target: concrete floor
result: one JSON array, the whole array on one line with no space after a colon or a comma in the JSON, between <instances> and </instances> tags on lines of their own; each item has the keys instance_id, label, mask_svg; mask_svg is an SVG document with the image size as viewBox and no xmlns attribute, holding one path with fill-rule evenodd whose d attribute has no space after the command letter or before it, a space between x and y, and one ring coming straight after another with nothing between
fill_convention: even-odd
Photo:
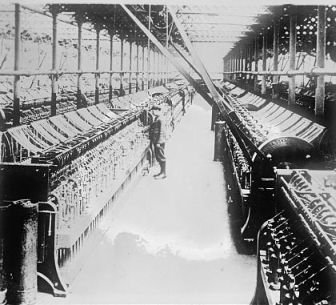
<instances>
[{"instance_id":1,"label":"concrete floor","mask_svg":"<svg viewBox=\"0 0 336 305\"><path fill-rule=\"evenodd\" d=\"M213 156L214 134L210 130L211 111L209 106L197 95L195 102L189 109L167 144L167 170L168 178L164 180L154 180L152 176L158 169L154 168L149 175L140 179L132 189L119 200L100 226L100 241L88 258L86 263L73 284L70 295L65 300L44 296L42 303L75 304L147 303L199 303L248 304L251 300L255 289L256 271L256 257L241 254L240 245L234 238L236 230L234 223L227 213L225 186L222 163L212 162Z\"/></svg>"}]
</instances>

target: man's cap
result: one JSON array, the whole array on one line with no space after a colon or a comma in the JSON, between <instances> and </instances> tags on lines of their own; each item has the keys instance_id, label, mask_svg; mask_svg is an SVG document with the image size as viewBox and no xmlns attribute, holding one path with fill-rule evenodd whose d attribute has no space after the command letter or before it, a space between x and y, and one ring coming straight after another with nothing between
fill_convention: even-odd
<instances>
[{"instance_id":1,"label":"man's cap","mask_svg":"<svg viewBox=\"0 0 336 305\"><path fill-rule=\"evenodd\" d=\"M151 106L153 107L149 110L161 110L161 107L156 105L155 106Z\"/></svg>"}]
</instances>

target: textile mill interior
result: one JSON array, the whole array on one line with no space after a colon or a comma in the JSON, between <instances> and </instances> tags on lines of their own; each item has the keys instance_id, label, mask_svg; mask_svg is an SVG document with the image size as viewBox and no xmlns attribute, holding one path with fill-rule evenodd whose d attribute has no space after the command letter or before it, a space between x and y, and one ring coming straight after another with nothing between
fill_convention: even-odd
<instances>
[{"instance_id":1,"label":"textile mill interior","mask_svg":"<svg viewBox=\"0 0 336 305\"><path fill-rule=\"evenodd\" d=\"M242 0L237 2L178 4L162 3L36 2L0 3L0 305L71 304L211 304L290 305L331 305L336 303L336 5L319 3L306 5L257 3Z\"/></svg>"}]
</instances>

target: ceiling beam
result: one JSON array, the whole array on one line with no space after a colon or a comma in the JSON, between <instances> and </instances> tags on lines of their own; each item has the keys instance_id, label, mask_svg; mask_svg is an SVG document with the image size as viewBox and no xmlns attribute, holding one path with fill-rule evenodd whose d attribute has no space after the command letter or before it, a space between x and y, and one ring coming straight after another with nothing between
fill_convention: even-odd
<instances>
[{"instance_id":1,"label":"ceiling beam","mask_svg":"<svg viewBox=\"0 0 336 305\"><path fill-rule=\"evenodd\" d=\"M168 6L168 9L177 28L184 42L190 53L194 63L196 64L197 69L200 73L208 89L219 109L223 114L233 111L232 107L225 102L224 102L222 98L216 89L207 71L194 48L180 21L176 15L176 11L173 6Z\"/></svg>"},{"instance_id":2,"label":"ceiling beam","mask_svg":"<svg viewBox=\"0 0 336 305\"><path fill-rule=\"evenodd\" d=\"M220 26L224 25L233 26L249 26L252 24L250 23L244 23L246 24L238 23L220 22L201 22L187 21L183 21L182 24L189 25L216 25Z\"/></svg>"},{"instance_id":3,"label":"ceiling beam","mask_svg":"<svg viewBox=\"0 0 336 305\"><path fill-rule=\"evenodd\" d=\"M198 15L215 16L222 17L226 15L220 13L210 12L184 12L178 11L177 14L180 15ZM254 15L245 15L235 14L231 14L226 16L230 17L234 17L251 18L256 18L260 15L264 15L262 14Z\"/></svg>"},{"instance_id":4,"label":"ceiling beam","mask_svg":"<svg viewBox=\"0 0 336 305\"><path fill-rule=\"evenodd\" d=\"M214 103L216 104L220 112L230 126L232 131L236 135L240 133L241 137L236 137L236 138L241 147L245 147L244 141L246 141L253 150L255 152L263 158L264 156L258 148L237 126L233 121L239 121L238 117L230 103L221 96L215 87L212 80L193 46L176 15L176 11L173 6L168 6L168 10L169 10L173 20L182 38L192 57L193 61L196 65L197 70L201 73L203 79L209 91L213 98ZM248 155L245 156L248 158Z\"/></svg>"},{"instance_id":5,"label":"ceiling beam","mask_svg":"<svg viewBox=\"0 0 336 305\"><path fill-rule=\"evenodd\" d=\"M172 46L175 50L188 64L201 79L202 77L201 73L197 70L193 63L191 63L191 62L178 48L174 43L171 43Z\"/></svg>"},{"instance_id":6,"label":"ceiling beam","mask_svg":"<svg viewBox=\"0 0 336 305\"><path fill-rule=\"evenodd\" d=\"M170 61L176 68L189 82L202 97L211 105L213 104L213 100L201 87L194 78L189 75L189 74L181 65L175 58L168 49L163 46L158 40L142 23L126 6L125 4L120 4L120 5L125 11L133 20L138 26L148 37L156 46Z\"/></svg>"},{"instance_id":7,"label":"ceiling beam","mask_svg":"<svg viewBox=\"0 0 336 305\"><path fill-rule=\"evenodd\" d=\"M190 40L194 43L224 43L231 44L235 42L236 41L228 40L202 40L192 39Z\"/></svg>"}]
</instances>

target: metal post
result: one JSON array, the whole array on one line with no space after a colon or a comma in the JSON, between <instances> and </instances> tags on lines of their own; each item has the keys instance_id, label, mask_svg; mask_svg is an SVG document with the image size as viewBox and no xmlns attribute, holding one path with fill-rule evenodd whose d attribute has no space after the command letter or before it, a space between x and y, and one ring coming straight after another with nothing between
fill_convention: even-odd
<instances>
[{"instance_id":1,"label":"metal post","mask_svg":"<svg viewBox=\"0 0 336 305\"><path fill-rule=\"evenodd\" d=\"M129 43L130 50L129 48L130 52L129 53L129 72L130 70L129 75L129 94L131 94L132 90L132 72L131 74L132 68L132 51L133 45L131 41Z\"/></svg>"},{"instance_id":2,"label":"metal post","mask_svg":"<svg viewBox=\"0 0 336 305\"><path fill-rule=\"evenodd\" d=\"M20 13L20 6L19 4L15 4L15 50L14 57L15 55L14 62L14 71L19 70L20 66L20 50L21 34ZM13 104L13 125L16 126L20 124L20 76L16 75L14 77L14 86L13 91L14 89Z\"/></svg>"},{"instance_id":3,"label":"metal post","mask_svg":"<svg viewBox=\"0 0 336 305\"><path fill-rule=\"evenodd\" d=\"M99 70L100 54L100 28L98 27L96 27L96 68L97 72ZM95 104L98 104L99 102L99 73L96 73L95 76Z\"/></svg>"},{"instance_id":4,"label":"metal post","mask_svg":"<svg viewBox=\"0 0 336 305\"><path fill-rule=\"evenodd\" d=\"M21 200L13 202L9 209L8 232L11 238L6 238L5 243L6 252L4 255L4 265L8 275L8 286L7 299L9 304L35 304L37 300L37 225L38 219L37 204L33 204L28 200Z\"/></svg>"},{"instance_id":5,"label":"metal post","mask_svg":"<svg viewBox=\"0 0 336 305\"><path fill-rule=\"evenodd\" d=\"M243 71L244 69L244 45L242 45L240 49L240 71ZM242 73L240 73L240 81L241 87L243 87L245 75Z\"/></svg>"},{"instance_id":6,"label":"metal post","mask_svg":"<svg viewBox=\"0 0 336 305\"><path fill-rule=\"evenodd\" d=\"M258 70L258 36L255 37L254 46L254 60L255 64L254 71L257 72ZM254 91L256 92L258 88L258 77L257 73L254 77Z\"/></svg>"},{"instance_id":7,"label":"metal post","mask_svg":"<svg viewBox=\"0 0 336 305\"><path fill-rule=\"evenodd\" d=\"M147 80L148 86L147 84L147 89L150 89L150 80L151 76L150 69L150 54L151 54L150 50L151 46L150 40L148 37L147 55ZM149 5L148 28L148 29L151 34L151 5Z\"/></svg>"},{"instance_id":8,"label":"metal post","mask_svg":"<svg viewBox=\"0 0 336 305\"><path fill-rule=\"evenodd\" d=\"M142 87L141 85L142 91L145 90L145 46L142 46Z\"/></svg>"},{"instance_id":9,"label":"metal post","mask_svg":"<svg viewBox=\"0 0 336 305\"><path fill-rule=\"evenodd\" d=\"M153 53L153 62L152 67L153 73L152 77L153 81L153 86L156 86L157 74L157 53L154 48Z\"/></svg>"},{"instance_id":10,"label":"metal post","mask_svg":"<svg viewBox=\"0 0 336 305\"><path fill-rule=\"evenodd\" d=\"M237 51L237 72L239 72L241 69L241 48L239 47ZM239 76L241 74L237 73L238 78Z\"/></svg>"},{"instance_id":11,"label":"metal post","mask_svg":"<svg viewBox=\"0 0 336 305\"><path fill-rule=\"evenodd\" d=\"M290 27L289 48L289 67L292 71L296 69L296 63L295 65L296 59L296 28L297 22L296 7L292 7L291 9L290 16ZM290 76L289 79L289 86L288 101L288 105L294 105L295 103L295 89L296 85L295 80L295 76Z\"/></svg>"},{"instance_id":12,"label":"metal post","mask_svg":"<svg viewBox=\"0 0 336 305\"><path fill-rule=\"evenodd\" d=\"M159 69L159 85L162 85L162 54L160 53L158 53L159 57L159 65L158 63Z\"/></svg>"},{"instance_id":13,"label":"metal post","mask_svg":"<svg viewBox=\"0 0 336 305\"><path fill-rule=\"evenodd\" d=\"M156 48L153 53L153 69L154 73L153 74L153 82L154 86L156 86L158 81L158 54L156 50Z\"/></svg>"},{"instance_id":14,"label":"metal post","mask_svg":"<svg viewBox=\"0 0 336 305\"><path fill-rule=\"evenodd\" d=\"M215 127L215 124L217 120L219 112L219 108L218 108L217 104L214 103L212 106L211 121L211 131L213 131Z\"/></svg>"},{"instance_id":15,"label":"metal post","mask_svg":"<svg viewBox=\"0 0 336 305\"><path fill-rule=\"evenodd\" d=\"M326 11L325 6L318 6L318 17L317 32L316 63L319 68L325 68L326 39ZM325 76L321 75L317 77L315 96L315 116L324 116L325 98L325 84L324 77Z\"/></svg>"},{"instance_id":16,"label":"metal post","mask_svg":"<svg viewBox=\"0 0 336 305\"><path fill-rule=\"evenodd\" d=\"M273 54L274 52L273 61L273 69L274 71L278 71L278 65L279 45L279 20L275 20L273 24L274 28L273 35ZM272 94L272 98L276 100L279 96L279 77L277 76L273 76Z\"/></svg>"},{"instance_id":17,"label":"metal post","mask_svg":"<svg viewBox=\"0 0 336 305\"><path fill-rule=\"evenodd\" d=\"M58 13L54 10L52 10L52 20L53 18L52 25L53 29L52 44L52 70L56 70L57 64L57 40L58 42L57 35L57 15ZM53 75L51 78L52 80L52 84L51 105L51 116L55 116L56 114L56 108L57 96L56 98L57 92L57 76Z\"/></svg>"},{"instance_id":18,"label":"metal post","mask_svg":"<svg viewBox=\"0 0 336 305\"><path fill-rule=\"evenodd\" d=\"M78 40L77 59L77 66L78 70L81 70L82 68L82 21L78 20L77 22L78 28ZM82 103L81 94L82 96L81 87L81 76L82 75L78 74L77 79L77 109L81 108L83 106ZM83 102L85 102L84 99Z\"/></svg>"},{"instance_id":19,"label":"metal post","mask_svg":"<svg viewBox=\"0 0 336 305\"><path fill-rule=\"evenodd\" d=\"M253 72L252 68L253 58L254 49L254 46L253 41L250 46L249 59L249 71ZM250 90L253 85L253 77L250 73L249 78L249 88Z\"/></svg>"},{"instance_id":20,"label":"metal post","mask_svg":"<svg viewBox=\"0 0 336 305\"><path fill-rule=\"evenodd\" d=\"M139 42L137 38L136 43L136 92L140 91L139 90Z\"/></svg>"},{"instance_id":21,"label":"metal post","mask_svg":"<svg viewBox=\"0 0 336 305\"><path fill-rule=\"evenodd\" d=\"M154 53L154 82L155 86L157 85L158 81L158 54L156 50Z\"/></svg>"},{"instance_id":22,"label":"metal post","mask_svg":"<svg viewBox=\"0 0 336 305\"><path fill-rule=\"evenodd\" d=\"M236 75L234 75L235 69L235 59L234 54L231 54L231 71L232 73L230 75L231 80L234 80L234 76Z\"/></svg>"},{"instance_id":23,"label":"metal post","mask_svg":"<svg viewBox=\"0 0 336 305\"><path fill-rule=\"evenodd\" d=\"M236 80L235 79L236 64L236 60L234 51L233 49L232 60L232 72L234 72L230 75L232 75L232 81Z\"/></svg>"},{"instance_id":24,"label":"metal post","mask_svg":"<svg viewBox=\"0 0 336 305\"><path fill-rule=\"evenodd\" d=\"M234 62L234 72L236 73L233 74L234 78L233 78L235 81L236 77L237 65L236 50L234 50L233 58Z\"/></svg>"},{"instance_id":25,"label":"metal post","mask_svg":"<svg viewBox=\"0 0 336 305\"><path fill-rule=\"evenodd\" d=\"M4 264L4 258L6 254L5 247L5 242L6 238L12 238L10 232L7 227L9 223L8 214L9 209L11 205L9 204L5 204L7 205L2 204L1 206L0 204L0 220L1 218L0 227L0 304L3 305L7 304L6 297L7 291L7 287L6 272Z\"/></svg>"},{"instance_id":26,"label":"metal post","mask_svg":"<svg viewBox=\"0 0 336 305\"><path fill-rule=\"evenodd\" d=\"M263 41L262 50L262 67L263 71L265 71L267 67L267 29L264 29L263 34L263 38L262 36ZM266 94L266 75L263 75L262 78L262 83L261 94L264 95Z\"/></svg>"},{"instance_id":27,"label":"metal post","mask_svg":"<svg viewBox=\"0 0 336 305\"><path fill-rule=\"evenodd\" d=\"M166 24L166 49L168 49L169 45L169 12L167 6L165 6L166 18L165 20ZM168 81L168 61L166 57L164 57L165 61L165 67L164 65L166 75L165 79L165 83L169 82Z\"/></svg>"},{"instance_id":28,"label":"metal post","mask_svg":"<svg viewBox=\"0 0 336 305\"><path fill-rule=\"evenodd\" d=\"M215 135L214 154L214 161L223 161L224 157L224 130L225 122L223 121L219 121L215 122Z\"/></svg>"},{"instance_id":29,"label":"metal post","mask_svg":"<svg viewBox=\"0 0 336 305\"><path fill-rule=\"evenodd\" d=\"M244 71L247 71L248 69L248 65L249 53L249 49L248 45L245 45L245 64ZM248 74L245 74L245 85L247 89L248 86Z\"/></svg>"},{"instance_id":30,"label":"metal post","mask_svg":"<svg viewBox=\"0 0 336 305\"><path fill-rule=\"evenodd\" d=\"M154 66L155 74L154 78L155 82L155 85L158 85L159 77L159 55L157 51L153 54L155 55Z\"/></svg>"},{"instance_id":31,"label":"metal post","mask_svg":"<svg viewBox=\"0 0 336 305\"><path fill-rule=\"evenodd\" d=\"M236 75L239 86L240 84L241 86L240 81L240 75L239 71L241 70L241 49L242 48L238 47L237 52L237 67L236 69L237 73Z\"/></svg>"},{"instance_id":32,"label":"metal post","mask_svg":"<svg viewBox=\"0 0 336 305\"><path fill-rule=\"evenodd\" d=\"M120 39L120 72L120 94L121 96L124 95L123 82L123 75L124 75L122 71L123 71L123 64L124 46L124 39L123 34L121 34Z\"/></svg>"},{"instance_id":33,"label":"metal post","mask_svg":"<svg viewBox=\"0 0 336 305\"><path fill-rule=\"evenodd\" d=\"M161 84L160 77L161 79L160 73L161 75L160 70L160 54L161 53L157 52L157 57L156 55L157 59L157 85L160 85Z\"/></svg>"},{"instance_id":34,"label":"metal post","mask_svg":"<svg viewBox=\"0 0 336 305\"><path fill-rule=\"evenodd\" d=\"M110 39L110 71L113 71L113 41L114 33L113 31L109 31ZM111 101L113 96L113 75L111 72L109 75L109 101Z\"/></svg>"},{"instance_id":35,"label":"metal post","mask_svg":"<svg viewBox=\"0 0 336 305\"><path fill-rule=\"evenodd\" d=\"M164 57L162 53L160 53L160 65L161 69L160 67L161 75L161 85L165 84L164 83Z\"/></svg>"}]
</instances>

